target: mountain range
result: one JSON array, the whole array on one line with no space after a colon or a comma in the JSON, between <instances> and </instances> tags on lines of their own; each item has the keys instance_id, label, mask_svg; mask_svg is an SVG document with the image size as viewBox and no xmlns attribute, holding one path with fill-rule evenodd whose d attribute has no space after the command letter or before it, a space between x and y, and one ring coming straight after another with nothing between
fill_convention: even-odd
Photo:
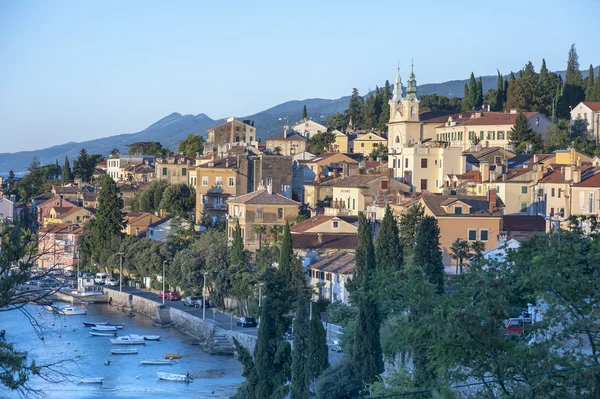
<instances>
[{"instance_id":1,"label":"mountain range","mask_svg":"<svg viewBox=\"0 0 600 399\"><path fill-rule=\"evenodd\" d=\"M42 164L52 163L58 160L61 166L66 155L73 162L81 148L85 148L89 153L107 155L112 149L117 148L122 152L126 152L128 144L141 141L159 141L165 146L175 150L179 141L191 133L206 135L206 130L223 123L226 119L213 119L202 113L195 115L183 115L175 112L154 123L145 129L136 133L115 135L77 143L71 142L37 150L12 153L0 153L0 174L6 174L9 170L13 170L17 173L25 171L33 158L37 157ZM257 130L257 137L263 140L281 131L286 124L293 124L300 120L303 105L306 105L310 117L317 122L323 123L326 117L337 112L341 113L347 108L349 96L336 99L326 99L314 98L301 101L297 100L285 102L255 114L237 118L241 120L253 120ZM418 95L433 94L444 95L448 97L462 96L464 85L469 80L454 80L441 83L425 84L418 86ZM482 76L483 92L496 87L497 76ZM564 78L565 72L560 70L558 73ZM587 77L587 69L582 74Z\"/></svg>"}]
</instances>

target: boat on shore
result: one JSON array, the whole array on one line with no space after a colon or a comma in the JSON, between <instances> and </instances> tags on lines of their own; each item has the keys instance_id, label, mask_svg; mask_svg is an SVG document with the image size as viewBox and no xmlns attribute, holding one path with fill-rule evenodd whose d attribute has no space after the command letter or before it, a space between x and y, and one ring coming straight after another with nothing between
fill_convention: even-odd
<instances>
[{"instance_id":1,"label":"boat on shore","mask_svg":"<svg viewBox=\"0 0 600 399\"><path fill-rule=\"evenodd\" d=\"M118 329L124 329L124 323L108 323L104 325L108 327L114 327Z\"/></svg>"},{"instance_id":2,"label":"boat on shore","mask_svg":"<svg viewBox=\"0 0 600 399\"><path fill-rule=\"evenodd\" d=\"M104 332L109 332L111 331L116 333L117 332L117 328L113 326L112 326L98 325L100 326L91 327L92 332L93 331Z\"/></svg>"},{"instance_id":3,"label":"boat on shore","mask_svg":"<svg viewBox=\"0 0 600 399\"><path fill-rule=\"evenodd\" d=\"M177 374L161 372L157 372L157 375L160 380L171 381L183 382L188 383L192 381L194 380L190 377L189 373L185 374Z\"/></svg>"},{"instance_id":4,"label":"boat on shore","mask_svg":"<svg viewBox=\"0 0 600 399\"><path fill-rule=\"evenodd\" d=\"M125 336L120 336L110 340L113 345L145 345L146 341L142 339L142 340L138 339L134 339L127 335Z\"/></svg>"},{"instance_id":5,"label":"boat on shore","mask_svg":"<svg viewBox=\"0 0 600 399\"><path fill-rule=\"evenodd\" d=\"M102 383L104 377L83 377L82 379L81 377L80 383L85 384L91 384L98 383Z\"/></svg>"},{"instance_id":6,"label":"boat on shore","mask_svg":"<svg viewBox=\"0 0 600 399\"><path fill-rule=\"evenodd\" d=\"M143 365L172 365L175 363L171 360L161 359L145 359L140 362Z\"/></svg>"},{"instance_id":7,"label":"boat on shore","mask_svg":"<svg viewBox=\"0 0 600 399\"><path fill-rule=\"evenodd\" d=\"M183 357L179 354L165 354L164 357L166 359L180 359Z\"/></svg>"},{"instance_id":8,"label":"boat on shore","mask_svg":"<svg viewBox=\"0 0 600 399\"><path fill-rule=\"evenodd\" d=\"M89 336L107 337L114 337L118 334L117 333L116 331L110 332L112 331L100 332L95 332L93 331L89 333L91 335Z\"/></svg>"},{"instance_id":9,"label":"boat on shore","mask_svg":"<svg viewBox=\"0 0 600 399\"><path fill-rule=\"evenodd\" d=\"M56 313L67 316L76 315L86 315L87 313L87 309L81 309L74 307L70 306L66 306L66 307L55 308Z\"/></svg>"},{"instance_id":10,"label":"boat on shore","mask_svg":"<svg viewBox=\"0 0 600 399\"><path fill-rule=\"evenodd\" d=\"M133 339L139 339L149 341L156 341L160 340L160 335L145 335L129 334L129 338L130 337Z\"/></svg>"},{"instance_id":11,"label":"boat on shore","mask_svg":"<svg viewBox=\"0 0 600 399\"><path fill-rule=\"evenodd\" d=\"M83 323L85 327L95 327L101 325L107 325L108 323L108 321L102 322L86 322L84 321Z\"/></svg>"},{"instance_id":12,"label":"boat on shore","mask_svg":"<svg viewBox=\"0 0 600 399\"><path fill-rule=\"evenodd\" d=\"M122 354L138 354L138 350L136 349L110 349L111 353L115 355Z\"/></svg>"}]
</instances>

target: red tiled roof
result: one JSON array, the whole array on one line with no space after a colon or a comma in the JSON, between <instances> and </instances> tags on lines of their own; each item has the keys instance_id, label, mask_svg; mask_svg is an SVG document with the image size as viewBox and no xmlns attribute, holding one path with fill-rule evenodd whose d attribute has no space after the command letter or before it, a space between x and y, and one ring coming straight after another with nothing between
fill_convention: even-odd
<instances>
[{"instance_id":1,"label":"red tiled roof","mask_svg":"<svg viewBox=\"0 0 600 399\"><path fill-rule=\"evenodd\" d=\"M519 113L515 114L499 112L482 112L481 118L474 117L466 119L455 119L452 121L456 122L456 126L489 125L513 125ZM538 113L536 112L524 112L525 117L529 118ZM445 123L437 127L448 127Z\"/></svg>"},{"instance_id":2,"label":"red tiled roof","mask_svg":"<svg viewBox=\"0 0 600 399\"><path fill-rule=\"evenodd\" d=\"M486 196L452 196L435 194L424 196L421 199L434 215L438 217L448 216L457 217L479 217L483 216L492 217L497 217L502 216L502 212L498 209L505 206L501 199L497 196L496 203L496 209L491 215L489 211L489 203ZM469 206L470 208L470 213L459 214L447 213L442 206L450 204L455 201L459 201Z\"/></svg>"},{"instance_id":3,"label":"red tiled roof","mask_svg":"<svg viewBox=\"0 0 600 399\"><path fill-rule=\"evenodd\" d=\"M355 259L355 254L346 252L338 251L319 260L315 263L308 266L309 268L331 273L335 273L345 275L353 273L356 266Z\"/></svg>"},{"instance_id":4,"label":"red tiled roof","mask_svg":"<svg viewBox=\"0 0 600 399\"><path fill-rule=\"evenodd\" d=\"M262 205L260 204L271 205L295 205L299 207L300 203L292 200L280 194L269 194L266 189L261 189L254 192L242 195L227 201L228 203L239 204L255 204Z\"/></svg>"},{"instance_id":5,"label":"red tiled roof","mask_svg":"<svg viewBox=\"0 0 600 399\"><path fill-rule=\"evenodd\" d=\"M65 233L77 234L81 233L83 229L78 224L60 223L54 223L56 224L51 224L41 228L37 231L40 233L49 234L67 234Z\"/></svg>"},{"instance_id":6,"label":"red tiled roof","mask_svg":"<svg viewBox=\"0 0 600 399\"><path fill-rule=\"evenodd\" d=\"M313 228L329 221L335 218L339 219L352 224L358 222L358 216L336 216L316 215L291 227L290 230L293 233L302 233Z\"/></svg>"},{"instance_id":7,"label":"red tiled roof","mask_svg":"<svg viewBox=\"0 0 600 399\"><path fill-rule=\"evenodd\" d=\"M592 175L584 178L580 183L574 184L575 187L600 187L600 173L596 173Z\"/></svg>"},{"instance_id":8,"label":"red tiled roof","mask_svg":"<svg viewBox=\"0 0 600 399\"><path fill-rule=\"evenodd\" d=\"M504 215L503 218L503 227L505 231L537 231L544 232L546 228L546 222L543 216L519 215Z\"/></svg>"},{"instance_id":9,"label":"red tiled roof","mask_svg":"<svg viewBox=\"0 0 600 399\"><path fill-rule=\"evenodd\" d=\"M583 104L587 106L587 107L593 111L600 111L600 102L583 102Z\"/></svg>"},{"instance_id":10,"label":"red tiled roof","mask_svg":"<svg viewBox=\"0 0 600 399\"><path fill-rule=\"evenodd\" d=\"M321 234L317 233L304 233L302 234L292 234L292 245L293 249L328 249L351 250L357 249L358 241L357 234L339 234L325 233Z\"/></svg>"}]
</instances>

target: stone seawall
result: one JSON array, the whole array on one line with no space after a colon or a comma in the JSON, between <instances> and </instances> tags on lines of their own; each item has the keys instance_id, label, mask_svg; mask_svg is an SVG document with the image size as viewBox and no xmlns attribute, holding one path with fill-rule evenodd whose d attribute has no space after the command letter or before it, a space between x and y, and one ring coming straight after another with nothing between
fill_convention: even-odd
<instances>
[{"instance_id":1,"label":"stone seawall","mask_svg":"<svg viewBox=\"0 0 600 399\"><path fill-rule=\"evenodd\" d=\"M171 321L177 328L184 332L197 338L202 342L204 342L214 334L215 326L205 321L198 317L177 309L170 307L169 310Z\"/></svg>"},{"instance_id":2,"label":"stone seawall","mask_svg":"<svg viewBox=\"0 0 600 399\"><path fill-rule=\"evenodd\" d=\"M158 318L159 310L164 308L164 306L151 300L134 295L105 287L105 291L109 297L108 301L114 306L122 306L131 310L142 314L155 320Z\"/></svg>"}]
</instances>

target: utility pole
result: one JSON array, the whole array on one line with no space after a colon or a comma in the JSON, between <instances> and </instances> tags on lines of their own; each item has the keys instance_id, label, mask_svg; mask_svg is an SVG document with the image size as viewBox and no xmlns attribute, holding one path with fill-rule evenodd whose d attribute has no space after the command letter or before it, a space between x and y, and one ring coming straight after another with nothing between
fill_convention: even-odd
<instances>
[{"instance_id":1,"label":"utility pole","mask_svg":"<svg viewBox=\"0 0 600 399\"><path fill-rule=\"evenodd\" d=\"M208 273L206 272L204 273L203 286L203 296L202 300L203 310L203 321L205 318L206 300L206 277Z\"/></svg>"}]
</instances>

